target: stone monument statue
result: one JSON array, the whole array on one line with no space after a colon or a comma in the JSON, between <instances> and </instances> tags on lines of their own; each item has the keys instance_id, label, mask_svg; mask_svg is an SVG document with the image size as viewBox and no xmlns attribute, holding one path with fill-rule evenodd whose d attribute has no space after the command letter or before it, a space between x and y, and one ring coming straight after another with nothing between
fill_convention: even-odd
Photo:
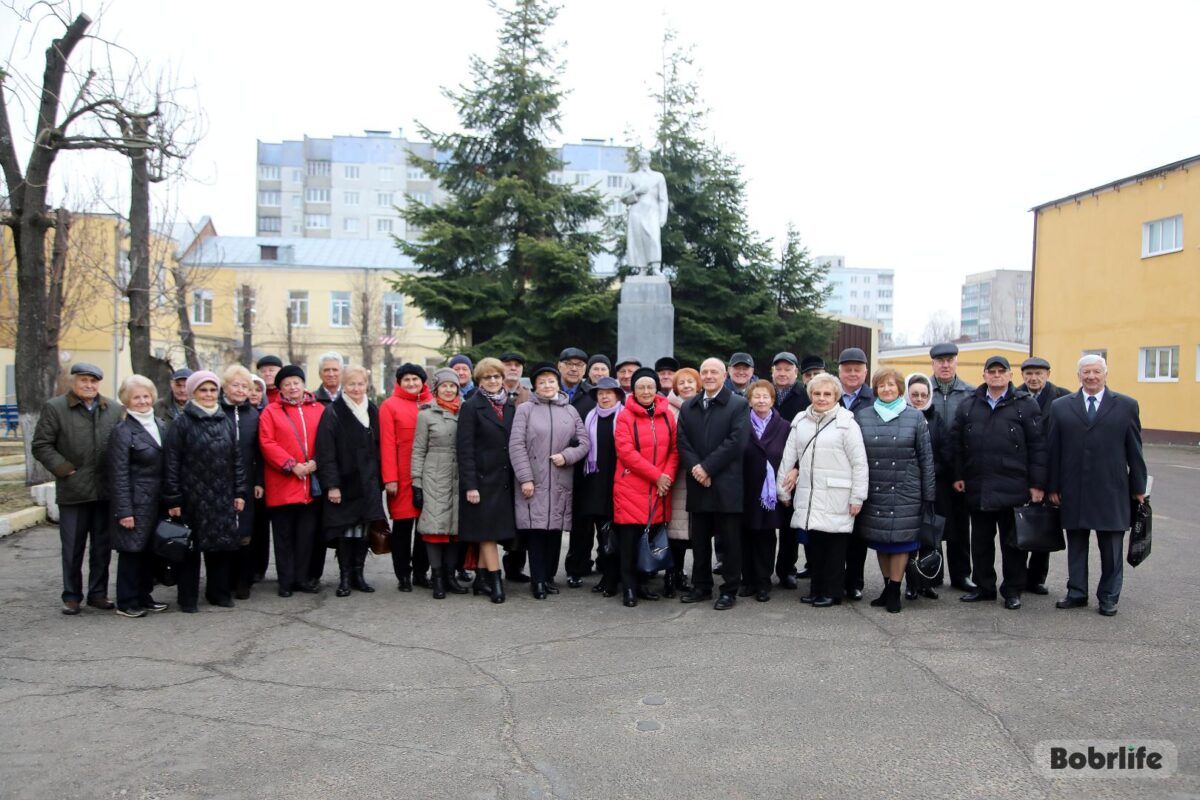
<instances>
[{"instance_id":1,"label":"stone monument statue","mask_svg":"<svg viewBox=\"0 0 1200 800\"><path fill-rule=\"evenodd\" d=\"M628 176L629 187L620 199L628 208L627 231L626 264L640 271L644 269L647 274L653 274L656 264L661 268L662 256L661 231L666 222L668 213L668 198L666 182L662 174L649 168L650 154L643 149L638 152L639 168Z\"/></svg>"},{"instance_id":2,"label":"stone monument statue","mask_svg":"<svg viewBox=\"0 0 1200 800\"><path fill-rule=\"evenodd\" d=\"M618 311L618 359L635 358L645 365L652 365L658 358L674 355L674 315L670 284L665 275L655 273L655 267L662 268L661 231L667 220L668 208L667 186L663 175L649 168L650 154L644 150L638 152L639 168L628 176L629 189L620 197L628 208L626 265L635 269L637 273L626 278L622 286Z\"/></svg>"}]
</instances>

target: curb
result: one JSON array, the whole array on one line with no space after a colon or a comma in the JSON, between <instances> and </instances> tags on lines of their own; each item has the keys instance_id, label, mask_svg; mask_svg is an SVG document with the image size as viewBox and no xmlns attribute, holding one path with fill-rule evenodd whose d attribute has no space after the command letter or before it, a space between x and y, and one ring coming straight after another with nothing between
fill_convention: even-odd
<instances>
[{"instance_id":1,"label":"curb","mask_svg":"<svg viewBox=\"0 0 1200 800\"><path fill-rule=\"evenodd\" d=\"M46 508L42 506L34 506L0 515L0 539L17 531L43 524L47 521L47 515Z\"/></svg>"}]
</instances>

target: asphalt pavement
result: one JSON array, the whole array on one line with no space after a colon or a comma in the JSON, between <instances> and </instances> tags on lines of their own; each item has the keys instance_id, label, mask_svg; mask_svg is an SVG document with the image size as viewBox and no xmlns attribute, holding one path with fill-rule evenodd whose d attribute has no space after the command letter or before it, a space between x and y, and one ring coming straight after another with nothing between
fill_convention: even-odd
<instances>
[{"instance_id":1,"label":"asphalt pavement","mask_svg":"<svg viewBox=\"0 0 1200 800\"><path fill-rule=\"evenodd\" d=\"M812 610L781 589L765 605L747 597L728 613L664 600L630 609L580 588L539 603L517 584L503 606L470 596L434 601L427 592L398 593L387 556L367 562L377 593L336 599L332 592L281 599L270 580L232 610L203 607L196 616L177 613L172 589L157 590L172 610L137 620L89 609L74 619L59 614L60 570L56 528L37 528L0 540L0 796L7 798L805 798L1200 798L1200 622L1194 610L1200 602L1200 451L1150 447L1155 513L1153 556L1136 570L1128 567L1118 616L1053 608L1065 588L1065 553L1052 556L1049 597L1027 595L1021 611L1005 611L999 603L964 605L948 586L939 601L918 600L894 615L862 603ZM1037 742L1059 740L1168 740L1178 749L1178 770L1172 777L1046 777L1034 767ZM869 562L867 597L879 594L882 579ZM1092 590L1100 565L1093 549Z\"/></svg>"}]
</instances>

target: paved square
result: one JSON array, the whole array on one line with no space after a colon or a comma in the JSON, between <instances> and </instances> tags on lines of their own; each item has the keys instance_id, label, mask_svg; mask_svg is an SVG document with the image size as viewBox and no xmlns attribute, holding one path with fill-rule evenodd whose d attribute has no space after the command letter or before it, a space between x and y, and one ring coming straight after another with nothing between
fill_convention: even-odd
<instances>
[{"instance_id":1,"label":"paved square","mask_svg":"<svg viewBox=\"0 0 1200 800\"><path fill-rule=\"evenodd\" d=\"M386 556L367 563L375 595L275 597L273 581L231 610L206 608L191 617L175 612L173 589L156 592L173 610L133 621L90 609L74 619L58 614L59 550L55 528L35 529L0 540L0 795L9 798L338 798L343 797L464 798L1057 798L1200 797L1200 661L1198 654L1200 587L1200 452L1149 447L1156 514L1154 556L1127 576L1119 615L1107 620L1091 608L1061 612L1052 606L1065 587L1065 555L1052 556L1050 597L1027 596L1020 612L1005 611L999 603L964 606L948 588L939 601L917 600L895 616L862 603L818 611L798 604L796 592L777 591L767 605L744 599L730 613L663 600L628 609L581 588L538 603L516 584L501 607L470 596L434 601L426 592L396 593ZM1031 767L1035 745L1044 739L1170 739L1179 749L1179 775L1168 779L1043 779ZM871 560L868 596L882 584ZM1092 590L1099 567L1093 550Z\"/></svg>"}]
</instances>

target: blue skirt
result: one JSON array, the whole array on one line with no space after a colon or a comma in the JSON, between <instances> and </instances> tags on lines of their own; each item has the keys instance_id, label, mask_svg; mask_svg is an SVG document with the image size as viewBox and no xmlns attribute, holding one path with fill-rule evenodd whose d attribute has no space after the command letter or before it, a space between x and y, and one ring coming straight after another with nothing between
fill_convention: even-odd
<instances>
[{"instance_id":1,"label":"blue skirt","mask_svg":"<svg viewBox=\"0 0 1200 800\"><path fill-rule=\"evenodd\" d=\"M868 542L868 547L875 550L880 553L891 554L914 552L919 550L919 541L913 541L911 542L889 543L880 543Z\"/></svg>"}]
</instances>

